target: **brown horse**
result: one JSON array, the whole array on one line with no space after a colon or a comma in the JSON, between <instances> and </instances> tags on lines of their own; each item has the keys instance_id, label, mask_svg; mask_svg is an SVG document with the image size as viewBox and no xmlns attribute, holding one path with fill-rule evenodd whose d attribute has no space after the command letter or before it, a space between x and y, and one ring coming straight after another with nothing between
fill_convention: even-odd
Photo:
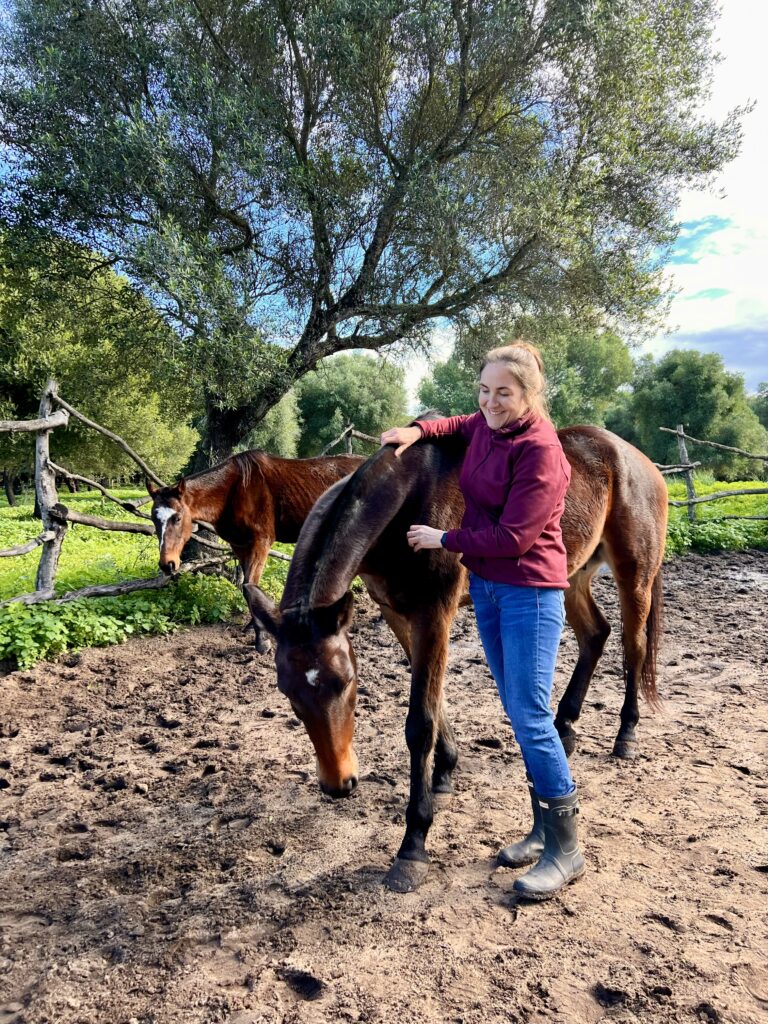
<instances>
[{"instance_id":1,"label":"brown horse","mask_svg":"<svg viewBox=\"0 0 768 1024\"><path fill-rule=\"evenodd\" d=\"M442 694L451 622L465 591L466 573L455 555L440 549L414 553L405 541L408 525L424 522L443 530L458 526L464 507L457 479L465 448L455 437L413 444L396 460L391 446L382 449L347 480L339 482L318 501L301 532L279 609L256 587L246 587L253 615L276 637L277 684L302 720L316 750L321 788L334 796L351 792L357 784L357 760L352 746L357 685L356 663L347 632L353 609L349 583L358 572L411 660L412 679L406 734L411 760L410 792L403 843L386 879L390 888L405 892L418 886L427 874L426 836L433 819L433 794L452 792L451 775L457 760L456 744L443 710ZM579 642L579 657L555 720L569 754L576 744L572 723L578 719L587 689L610 629L591 592L591 581L600 564L608 563L617 582L622 615L626 692L614 754L625 759L635 755L639 688L652 705L656 702L656 654L661 612L661 569L667 518L667 492L663 478L646 457L613 433L585 425L558 432L573 473L562 522L569 567L570 588L566 592L566 614Z\"/></svg>"},{"instance_id":2,"label":"brown horse","mask_svg":"<svg viewBox=\"0 0 768 1024\"><path fill-rule=\"evenodd\" d=\"M162 571L171 574L179 568L183 548L192 535L194 520L209 522L221 538L229 543L243 570L245 582L258 584L271 547L275 541L293 543L314 503L327 488L359 467L364 460L361 456L319 457L299 460L275 457L257 449L233 456L213 468L183 478L170 487L157 488L147 485L153 500L152 515L160 545L159 562ZM256 648L263 651L261 636L257 628Z\"/></svg>"}]
</instances>

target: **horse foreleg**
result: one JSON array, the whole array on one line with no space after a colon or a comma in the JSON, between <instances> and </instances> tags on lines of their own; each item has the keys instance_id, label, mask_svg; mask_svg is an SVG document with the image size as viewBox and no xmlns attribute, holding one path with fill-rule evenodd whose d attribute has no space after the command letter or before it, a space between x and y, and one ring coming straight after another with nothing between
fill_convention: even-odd
<instances>
[{"instance_id":1,"label":"horse foreleg","mask_svg":"<svg viewBox=\"0 0 768 1024\"><path fill-rule=\"evenodd\" d=\"M458 761L458 750L453 731L445 716L444 709L441 709L434 755L434 763L432 775L432 789L434 797L445 797L454 794L452 775Z\"/></svg>"},{"instance_id":2,"label":"horse foreleg","mask_svg":"<svg viewBox=\"0 0 768 1024\"><path fill-rule=\"evenodd\" d=\"M432 758L440 734L444 737L440 756L441 774L444 778L455 744L442 716L442 690L448 652L450 616L445 609L434 608L429 619L425 616L411 623L412 676L409 708L405 733L411 761L409 802L406 812L406 832L396 859L386 877L387 887L399 892L411 891L419 886L427 876L429 859L426 849L426 838L433 821Z\"/></svg>"},{"instance_id":3,"label":"horse foreleg","mask_svg":"<svg viewBox=\"0 0 768 1024\"><path fill-rule=\"evenodd\" d=\"M245 583L258 585L260 581L268 556L272 541L269 537L259 536L249 548L236 548L233 544L233 550L242 566ZM254 647L258 653L267 653L270 649L270 645L266 638L268 636L255 620L252 620L254 631Z\"/></svg>"},{"instance_id":4,"label":"horse foreleg","mask_svg":"<svg viewBox=\"0 0 768 1024\"><path fill-rule=\"evenodd\" d=\"M458 749L452 729L445 716L444 709L440 710L434 755L434 764L432 776L432 789L434 795L451 795L454 791L452 775L458 761ZM408 619L389 606L381 603L380 607L383 616L400 643L410 663L411 660L411 628Z\"/></svg>"},{"instance_id":5,"label":"horse foreleg","mask_svg":"<svg viewBox=\"0 0 768 1024\"><path fill-rule=\"evenodd\" d=\"M576 634L579 650L579 656L569 683L559 703L554 723L562 741L567 757L575 750L577 735L572 725L579 718L593 674L610 632L610 625L595 601L591 591L591 582L598 565L588 566L571 576L569 589L565 593L566 618Z\"/></svg>"}]
</instances>

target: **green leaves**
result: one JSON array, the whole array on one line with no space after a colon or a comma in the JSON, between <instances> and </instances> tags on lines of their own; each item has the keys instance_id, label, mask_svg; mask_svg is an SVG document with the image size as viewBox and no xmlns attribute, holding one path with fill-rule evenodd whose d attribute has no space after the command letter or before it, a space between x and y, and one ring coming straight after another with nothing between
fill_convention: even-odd
<instances>
[{"instance_id":1,"label":"green leaves","mask_svg":"<svg viewBox=\"0 0 768 1024\"><path fill-rule=\"evenodd\" d=\"M648 326L664 312L660 264L675 235L674 212L680 188L702 184L738 150L738 111L720 126L700 116L710 74L715 0L568 0L473 3L449 0L310 0L301 4L220 0L183 5L151 0L135 6L17 0L3 40L10 58L0 78L0 110L7 153L1 202L5 217L21 226L49 229L113 257L178 333L162 350L169 367L205 391L207 410L231 411L240 433L212 449L232 447L320 359L339 350L380 349L403 339L420 340L437 318L472 314L484 303L500 297L518 314L588 313L619 328Z\"/></svg>"},{"instance_id":2,"label":"green leaves","mask_svg":"<svg viewBox=\"0 0 768 1024\"><path fill-rule=\"evenodd\" d=\"M232 584L220 577L196 576L187 575L160 591L124 595L118 598L99 598L76 601L60 606L13 604L0 609L0 660L11 660L21 668L29 667L39 660L51 658L66 651L91 646L104 646L121 642L134 634L162 634L172 632L181 626L224 621L246 608L242 596Z\"/></svg>"}]
</instances>

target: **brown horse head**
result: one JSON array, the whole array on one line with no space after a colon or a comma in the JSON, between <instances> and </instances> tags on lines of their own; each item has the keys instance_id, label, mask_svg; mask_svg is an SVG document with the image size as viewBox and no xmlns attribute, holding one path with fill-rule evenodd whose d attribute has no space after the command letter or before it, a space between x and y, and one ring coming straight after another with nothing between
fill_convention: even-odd
<instances>
[{"instance_id":1,"label":"brown horse head","mask_svg":"<svg viewBox=\"0 0 768 1024\"><path fill-rule=\"evenodd\" d=\"M193 520L185 500L185 482L182 478L176 485L154 489L148 481L147 487L153 503L151 515L159 541L159 566L163 573L171 574L180 568L182 550L193 533Z\"/></svg>"},{"instance_id":2,"label":"brown horse head","mask_svg":"<svg viewBox=\"0 0 768 1024\"><path fill-rule=\"evenodd\" d=\"M245 587L251 612L255 620L276 638L277 687L288 699L297 717L303 722L316 752L319 783L325 793L334 797L348 796L358 785L358 762L353 747L354 722L357 693L357 666L347 631L353 612L353 597L348 591L334 604L306 609L289 608L281 611L267 595L256 586L250 584Z\"/></svg>"}]
</instances>

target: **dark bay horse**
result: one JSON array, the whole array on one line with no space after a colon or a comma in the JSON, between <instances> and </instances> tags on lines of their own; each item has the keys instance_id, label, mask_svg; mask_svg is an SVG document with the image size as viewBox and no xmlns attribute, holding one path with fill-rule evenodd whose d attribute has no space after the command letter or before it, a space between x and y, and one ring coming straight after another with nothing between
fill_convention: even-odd
<instances>
[{"instance_id":1,"label":"dark bay horse","mask_svg":"<svg viewBox=\"0 0 768 1024\"><path fill-rule=\"evenodd\" d=\"M357 686L356 662L347 631L352 613L351 579L359 573L411 661L412 679L406 734L411 760L410 788L405 837L385 881L395 891L410 891L426 878L428 859L425 842L433 817L433 794L452 792L451 775L457 761L456 744L444 713L442 695L451 623L466 588L466 573L455 555L440 549L414 553L405 541L408 526L423 522L445 531L459 525L464 507L457 479L465 448L457 438L444 438L414 444L396 461L392 446L383 448L346 480L339 482L318 501L301 532L279 608L257 587L246 587L253 616L276 637L277 682L306 728L316 751L320 786L335 797L351 792L357 784L357 762L352 743ZM584 426L560 430L559 435L573 472L562 522L571 585L565 596L567 617L578 638L579 658L557 712L556 725L569 754L576 743L573 729L610 629L591 592L591 581L600 564L608 563L617 582L622 616L626 692L613 754L627 759L635 755L639 689L652 705L656 703L656 655L661 623L661 568L667 521L667 490L662 476L647 458L619 437L599 428Z\"/></svg>"},{"instance_id":2,"label":"dark bay horse","mask_svg":"<svg viewBox=\"0 0 768 1024\"><path fill-rule=\"evenodd\" d=\"M245 582L258 584L273 542L294 543L313 504L328 487L357 469L364 460L362 456L345 456L292 459L276 457L259 450L252 450L231 457L215 467L183 478L170 487L154 488L148 483L148 489L153 500L152 515L159 541L159 562L162 572L173 573L179 568L183 548L192 535L194 519L210 523L221 538L229 543L243 570ZM257 630L256 649L264 649Z\"/></svg>"}]
</instances>

